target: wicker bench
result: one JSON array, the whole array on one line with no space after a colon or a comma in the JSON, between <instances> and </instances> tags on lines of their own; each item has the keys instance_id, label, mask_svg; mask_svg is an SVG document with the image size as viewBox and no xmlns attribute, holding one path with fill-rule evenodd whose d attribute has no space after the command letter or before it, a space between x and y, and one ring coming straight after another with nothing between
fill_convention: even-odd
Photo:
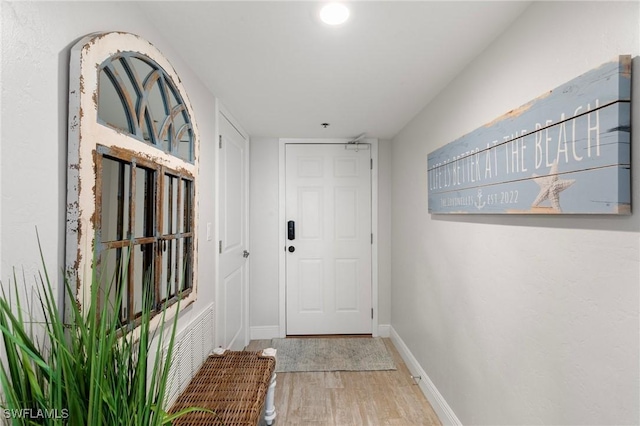
<instances>
[{"instance_id":1,"label":"wicker bench","mask_svg":"<svg viewBox=\"0 0 640 426\"><path fill-rule=\"evenodd\" d=\"M200 407L212 410L215 414L199 412L188 413L173 422L174 426L222 425L227 426L258 426L263 413L267 425L271 425L276 416L274 403L275 379L275 350L271 349L263 352L227 351L220 355L210 355L171 408L170 413L174 413L188 407Z\"/></svg>"}]
</instances>

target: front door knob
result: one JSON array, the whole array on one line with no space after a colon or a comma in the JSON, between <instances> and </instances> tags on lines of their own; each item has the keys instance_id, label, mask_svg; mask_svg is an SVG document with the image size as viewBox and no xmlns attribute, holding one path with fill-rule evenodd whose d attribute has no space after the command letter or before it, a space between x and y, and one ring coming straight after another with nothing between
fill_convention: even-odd
<instances>
[{"instance_id":1,"label":"front door knob","mask_svg":"<svg viewBox=\"0 0 640 426\"><path fill-rule=\"evenodd\" d=\"M292 253L295 251L295 247L293 246L289 246L288 250L291 254Z\"/></svg>"}]
</instances>

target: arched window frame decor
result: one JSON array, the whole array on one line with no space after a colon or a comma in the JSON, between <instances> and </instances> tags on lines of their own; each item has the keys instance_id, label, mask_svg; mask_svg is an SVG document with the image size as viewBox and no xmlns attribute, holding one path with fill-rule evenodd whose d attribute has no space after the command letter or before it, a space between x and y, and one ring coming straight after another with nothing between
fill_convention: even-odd
<instances>
[{"instance_id":1,"label":"arched window frame decor","mask_svg":"<svg viewBox=\"0 0 640 426\"><path fill-rule=\"evenodd\" d=\"M101 304L106 307L113 297L106 287L114 277L123 283L123 300L118 309L123 329L134 330L139 322L141 298L146 286L153 298L152 326L159 322L161 316L153 317L166 307L165 318L171 317L195 301L197 294L197 245L199 138L192 107L176 71L158 49L140 37L130 33L108 32L90 34L79 41L71 50L70 64L66 243L66 277L71 287L77 289L76 302L81 309L90 299L91 284L100 285ZM119 99L128 122L126 126L112 124L105 116L100 100L108 87ZM150 68L148 74L137 72L131 64L139 60ZM153 89L160 104L152 114L150 105Z\"/></svg>"}]
</instances>

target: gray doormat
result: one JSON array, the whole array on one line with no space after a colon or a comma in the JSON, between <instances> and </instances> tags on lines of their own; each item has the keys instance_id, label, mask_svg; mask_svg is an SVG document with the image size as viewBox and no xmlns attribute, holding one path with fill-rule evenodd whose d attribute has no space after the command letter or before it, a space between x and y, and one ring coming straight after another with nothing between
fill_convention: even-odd
<instances>
[{"instance_id":1,"label":"gray doormat","mask_svg":"<svg viewBox=\"0 0 640 426\"><path fill-rule=\"evenodd\" d=\"M277 350L276 372L302 372L325 371L360 371L395 370L396 366L382 339L378 338L279 338L272 339L271 346Z\"/></svg>"}]
</instances>

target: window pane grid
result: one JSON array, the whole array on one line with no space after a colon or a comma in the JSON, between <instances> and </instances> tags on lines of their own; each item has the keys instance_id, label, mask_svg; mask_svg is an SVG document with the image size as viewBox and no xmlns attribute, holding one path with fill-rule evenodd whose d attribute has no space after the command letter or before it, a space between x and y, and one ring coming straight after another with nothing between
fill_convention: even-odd
<instances>
[{"instance_id":1,"label":"window pane grid","mask_svg":"<svg viewBox=\"0 0 640 426\"><path fill-rule=\"evenodd\" d=\"M117 248L119 249L106 250L102 251L97 259L98 261L98 268L97 279L100 284L100 290L98 294L98 305L101 313L109 315L118 315L119 320L123 324L127 322L126 306L127 300L127 292L125 291L128 285L128 280L129 248Z\"/></svg>"},{"instance_id":2,"label":"window pane grid","mask_svg":"<svg viewBox=\"0 0 640 426\"><path fill-rule=\"evenodd\" d=\"M185 161L193 163L195 158L193 126L184 101L171 78L160 65L134 52L119 52L102 63L99 70L98 103L98 122L127 132L134 137Z\"/></svg>"},{"instance_id":3,"label":"window pane grid","mask_svg":"<svg viewBox=\"0 0 640 426\"><path fill-rule=\"evenodd\" d=\"M115 60L103 67L100 73L99 82L100 87L98 101L98 105L99 117L106 123L111 126L128 132L132 134L136 134L135 111L134 101L130 87L130 82L126 72L118 72L123 69L118 66L120 62ZM114 92L120 103L114 101Z\"/></svg>"},{"instance_id":4,"label":"window pane grid","mask_svg":"<svg viewBox=\"0 0 640 426\"><path fill-rule=\"evenodd\" d=\"M149 296L149 306L153 314L161 310L163 304L171 305L184 295L189 294L192 287L193 236L192 229L194 187L192 178L160 166L155 166L133 155L110 152L106 147L101 147L97 161L100 178L98 182L100 189L96 199L101 201L101 212L97 230L101 228L106 238L99 239L98 271L104 276L101 282L102 307L110 312L117 312L123 326L132 327L136 325L142 313L143 299ZM119 288L123 291L120 300L117 296Z\"/></svg>"},{"instance_id":5,"label":"window pane grid","mask_svg":"<svg viewBox=\"0 0 640 426\"><path fill-rule=\"evenodd\" d=\"M161 301L171 300L175 298L186 290L190 290L192 286L191 265L192 257L190 251L192 247L190 241L193 236L191 230L192 226L191 221L192 215L191 210L193 203L193 181L168 170L164 175L163 229L162 238L165 242L163 246L162 277L163 287L161 293Z\"/></svg>"},{"instance_id":6,"label":"window pane grid","mask_svg":"<svg viewBox=\"0 0 640 426\"><path fill-rule=\"evenodd\" d=\"M131 166L129 163L107 157L103 157L99 163L98 167L102 172L100 180L98 184L100 187L100 202L102 207L99 212L100 228L99 236L100 240L105 242L121 240L127 235L129 224L129 207L130 199L129 195L130 187Z\"/></svg>"}]
</instances>

